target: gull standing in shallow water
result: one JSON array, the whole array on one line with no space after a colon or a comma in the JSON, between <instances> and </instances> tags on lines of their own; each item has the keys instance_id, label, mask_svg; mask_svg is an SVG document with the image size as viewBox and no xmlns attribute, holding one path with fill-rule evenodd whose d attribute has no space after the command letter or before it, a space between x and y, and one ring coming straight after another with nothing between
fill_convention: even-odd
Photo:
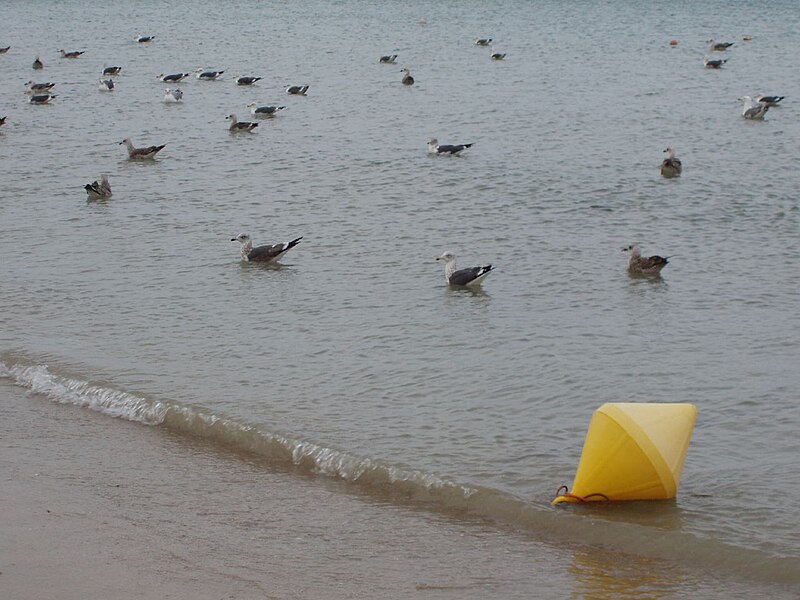
<instances>
[{"instance_id":1,"label":"gull standing in shallow water","mask_svg":"<svg viewBox=\"0 0 800 600\"><path fill-rule=\"evenodd\" d=\"M623 248L622 251L630 252L628 271L631 276L658 276L660 272L668 263L668 257L663 257L656 255L648 257L642 257L639 249L636 243Z\"/></svg>"},{"instance_id":2,"label":"gull standing in shallow water","mask_svg":"<svg viewBox=\"0 0 800 600\"><path fill-rule=\"evenodd\" d=\"M110 184L107 175L102 175L100 181L95 181L90 184L86 184L84 187L88 195L88 199L107 199L112 197L112 193Z\"/></svg>"},{"instance_id":3,"label":"gull standing in shallow water","mask_svg":"<svg viewBox=\"0 0 800 600\"><path fill-rule=\"evenodd\" d=\"M766 114L769 109L769 105L755 101L749 96L744 96L737 99L744 103L742 115L745 119L756 120L763 120Z\"/></svg>"},{"instance_id":4,"label":"gull standing in shallow water","mask_svg":"<svg viewBox=\"0 0 800 600\"><path fill-rule=\"evenodd\" d=\"M483 280L492 270L492 265L477 267L473 267L457 270L456 265L456 258L454 253L450 251L446 251L441 255L434 258L438 261L441 260L445 262L445 279L447 284L457 286L465 286L476 287L480 285Z\"/></svg>"},{"instance_id":5,"label":"gull standing in shallow water","mask_svg":"<svg viewBox=\"0 0 800 600\"><path fill-rule=\"evenodd\" d=\"M129 159L139 160L148 159L153 159L157 153L163 149L166 144L158 146L152 146L140 148L135 148L132 142L128 137L118 144L122 145L126 145L129 157Z\"/></svg>"},{"instance_id":6,"label":"gull standing in shallow water","mask_svg":"<svg viewBox=\"0 0 800 600\"><path fill-rule=\"evenodd\" d=\"M257 262L272 263L276 262L289 250L295 246L303 239L302 236L288 242L280 243L273 245L267 245L259 246L254 248L250 236L243 233L231 239L232 242L237 242L241 243L240 252L242 259L246 262Z\"/></svg>"},{"instance_id":7,"label":"gull standing in shallow water","mask_svg":"<svg viewBox=\"0 0 800 600\"><path fill-rule=\"evenodd\" d=\"M680 159L675 158L675 152L673 148L669 147L663 151L667 154L667 157L662 161L660 171L662 176L666 178L672 178L680 175L682 171L682 164Z\"/></svg>"}]
</instances>

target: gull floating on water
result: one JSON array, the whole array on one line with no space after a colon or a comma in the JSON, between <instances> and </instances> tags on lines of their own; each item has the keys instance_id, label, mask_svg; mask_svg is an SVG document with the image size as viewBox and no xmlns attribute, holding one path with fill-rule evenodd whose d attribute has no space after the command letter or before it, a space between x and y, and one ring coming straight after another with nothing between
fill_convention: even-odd
<instances>
[{"instance_id":1,"label":"gull floating on water","mask_svg":"<svg viewBox=\"0 0 800 600\"><path fill-rule=\"evenodd\" d=\"M774 107L778 105L786 96L770 96L758 95L754 97L755 101L770 107Z\"/></svg>"},{"instance_id":2,"label":"gull floating on water","mask_svg":"<svg viewBox=\"0 0 800 600\"><path fill-rule=\"evenodd\" d=\"M5 115L4 117L0 117L0 126L3 126L5 123L7 118Z\"/></svg>"},{"instance_id":3,"label":"gull floating on water","mask_svg":"<svg viewBox=\"0 0 800 600\"><path fill-rule=\"evenodd\" d=\"M49 82L36 83L32 81L28 81L25 85L29 87L28 93L47 92L51 89L57 84Z\"/></svg>"},{"instance_id":4,"label":"gull floating on water","mask_svg":"<svg viewBox=\"0 0 800 600\"><path fill-rule=\"evenodd\" d=\"M379 62L381 63L390 64L394 64L396 59L398 56L397 54L394 54L390 55L385 55L380 57Z\"/></svg>"},{"instance_id":5,"label":"gull floating on water","mask_svg":"<svg viewBox=\"0 0 800 600\"><path fill-rule=\"evenodd\" d=\"M99 81L99 89L102 91L113 91L115 87L114 81L110 78L105 80L101 79Z\"/></svg>"},{"instance_id":6,"label":"gull floating on water","mask_svg":"<svg viewBox=\"0 0 800 600\"><path fill-rule=\"evenodd\" d=\"M120 66L109 66L104 67L102 75L117 75L121 73L122 67Z\"/></svg>"},{"instance_id":7,"label":"gull floating on water","mask_svg":"<svg viewBox=\"0 0 800 600\"><path fill-rule=\"evenodd\" d=\"M716 42L713 40L707 40L709 51L716 52L728 50L726 49L735 44L732 42Z\"/></svg>"},{"instance_id":8,"label":"gull floating on water","mask_svg":"<svg viewBox=\"0 0 800 600\"><path fill-rule=\"evenodd\" d=\"M201 67L195 70L197 80L215 80L219 78L225 71L204 71Z\"/></svg>"},{"instance_id":9,"label":"gull floating on water","mask_svg":"<svg viewBox=\"0 0 800 600\"><path fill-rule=\"evenodd\" d=\"M273 245L264 245L253 248L252 241L249 235L243 233L231 239L232 242L237 241L241 244L240 253L243 260L247 262L258 262L271 263L276 262L289 250L298 244L303 238L302 236L288 242L280 243Z\"/></svg>"},{"instance_id":10,"label":"gull floating on water","mask_svg":"<svg viewBox=\"0 0 800 600\"><path fill-rule=\"evenodd\" d=\"M112 197L112 193L110 184L107 175L102 175L100 181L95 181L90 184L86 184L84 187L88 195L89 199L106 199Z\"/></svg>"},{"instance_id":11,"label":"gull floating on water","mask_svg":"<svg viewBox=\"0 0 800 600\"><path fill-rule=\"evenodd\" d=\"M179 82L190 75L189 73L176 73L174 74L167 74L169 75L162 74L158 74L157 78L164 82L174 83Z\"/></svg>"},{"instance_id":12,"label":"gull floating on water","mask_svg":"<svg viewBox=\"0 0 800 600\"><path fill-rule=\"evenodd\" d=\"M445 261L445 280L450 285L475 287L479 286L492 269L492 265L480 266L457 270L456 265L456 258L454 253L450 251L446 251L442 254L434 259Z\"/></svg>"},{"instance_id":13,"label":"gull floating on water","mask_svg":"<svg viewBox=\"0 0 800 600\"><path fill-rule=\"evenodd\" d=\"M506 53L500 53L495 51L494 47L492 47L490 54L491 59L496 60L504 60L506 56Z\"/></svg>"},{"instance_id":14,"label":"gull floating on water","mask_svg":"<svg viewBox=\"0 0 800 600\"><path fill-rule=\"evenodd\" d=\"M59 50L61 57L62 58L70 58L72 59L80 57L81 55L85 53L85 51L75 51L65 52L65 50L61 49Z\"/></svg>"},{"instance_id":15,"label":"gull floating on water","mask_svg":"<svg viewBox=\"0 0 800 600\"><path fill-rule=\"evenodd\" d=\"M142 35L138 35L135 37L135 41L139 43L147 43L152 41L155 37L155 35L147 36Z\"/></svg>"},{"instance_id":16,"label":"gull floating on water","mask_svg":"<svg viewBox=\"0 0 800 600\"><path fill-rule=\"evenodd\" d=\"M410 74L410 72L408 68L403 68L401 71L404 75L402 79L402 83L409 86L414 84L415 80Z\"/></svg>"},{"instance_id":17,"label":"gull floating on water","mask_svg":"<svg viewBox=\"0 0 800 600\"><path fill-rule=\"evenodd\" d=\"M38 70L38 69L42 69L44 66L42 62L38 56L37 56L34 61L32 65L32 68Z\"/></svg>"},{"instance_id":18,"label":"gull floating on water","mask_svg":"<svg viewBox=\"0 0 800 600\"><path fill-rule=\"evenodd\" d=\"M34 104L46 104L50 103L53 99L57 97L57 95L49 94L37 94L30 97L29 103Z\"/></svg>"},{"instance_id":19,"label":"gull floating on water","mask_svg":"<svg viewBox=\"0 0 800 600\"><path fill-rule=\"evenodd\" d=\"M9 50L11 47L12 46L8 46L6 47L0 48L0 54L6 54Z\"/></svg>"},{"instance_id":20,"label":"gull floating on water","mask_svg":"<svg viewBox=\"0 0 800 600\"><path fill-rule=\"evenodd\" d=\"M164 102L169 103L176 103L182 101L183 93L180 89L176 89L172 90L168 88L165 91Z\"/></svg>"},{"instance_id":21,"label":"gull floating on water","mask_svg":"<svg viewBox=\"0 0 800 600\"><path fill-rule=\"evenodd\" d=\"M429 153L441 155L445 154L450 155L454 155L458 154L464 150L471 147L474 143L451 145L440 145L435 137L427 141L427 148Z\"/></svg>"},{"instance_id":22,"label":"gull floating on water","mask_svg":"<svg viewBox=\"0 0 800 600\"><path fill-rule=\"evenodd\" d=\"M704 58L704 67L712 69L717 69L721 68L721 66L727 62L727 59L709 59L706 55Z\"/></svg>"},{"instance_id":23,"label":"gull floating on water","mask_svg":"<svg viewBox=\"0 0 800 600\"><path fill-rule=\"evenodd\" d=\"M236 84L242 86L252 85L263 78L261 77L244 76L236 78Z\"/></svg>"},{"instance_id":24,"label":"gull floating on water","mask_svg":"<svg viewBox=\"0 0 800 600\"><path fill-rule=\"evenodd\" d=\"M749 96L744 96L737 99L744 103L742 115L745 119L756 120L763 120L769 109L769 105L760 103L754 100Z\"/></svg>"},{"instance_id":25,"label":"gull floating on water","mask_svg":"<svg viewBox=\"0 0 800 600\"><path fill-rule=\"evenodd\" d=\"M493 38L476 38L474 43L478 46L489 46L493 40L491 39Z\"/></svg>"},{"instance_id":26,"label":"gull floating on water","mask_svg":"<svg viewBox=\"0 0 800 600\"><path fill-rule=\"evenodd\" d=\"M152 146L140 148L135 148L132 142L128 137L118 144L122 145L126 145L129 157L129 159L139 160L148 159L153 159L157 153L163 149L166 144L158 146Z\"/></svg>"},{"instance_id":27,"label":"gull floating on water","mask_svg":"<svg viewBox=\"0 0 800 600\"><path fill-rule=\"evenodd\" d=\"M250 109L251 114L255 116L262 116L273 117L278 111L287 108L284 106L259 106L255 103L250 103L246 106Z\"/></svg>"},{"instance_id":28,"label":"gull floating on water","mask_svg":"<svg viewBox=\"0 0 800 600\"><path fill-rule=\"evenodd\" d=\"M231 122L229 129L232 132L250 132L259 125L255 122L238 122L235 114L232 114L228 116L227 115L226 120L230 120Z\"/></svg>"},{"instance_id":29,"label":"gull floating on water","mask_svg":"<svg viewBox=\"0 0 800 600\"><path fill-rule=\"evenodd\" d=\"M286 85L285 88L286 93L290 95L306 95L307 91L308 91L309 87L308 85Z\"/></svg>"},{"instance_id":30,"label":"gull floating on water","mask_svg":"<svg viewBox=\"0 0 800 600\"><path fill-rule=\"evenodd\" d=\"M632 276L658 276L660 272L668 263L668 257L663 257L656 255L646 257L642 257L639 249L636 244L632 244L623 248L622 251L630 252L628 271Z\"/></svg>"},{"instance_id":31,"label":"gull floating on water","mask_svg":"<svg viewBox=\"0 0 800 600\"><path fill-rule=\"evenodd\" d=\"M673 148L669 147L664 150L667 155L665 159L662 161L660 171L662 176L669 178L675 177L680 175L682 171L682 164L680 159L675 158L675 152Z\"/></svg>"}]
</instances>

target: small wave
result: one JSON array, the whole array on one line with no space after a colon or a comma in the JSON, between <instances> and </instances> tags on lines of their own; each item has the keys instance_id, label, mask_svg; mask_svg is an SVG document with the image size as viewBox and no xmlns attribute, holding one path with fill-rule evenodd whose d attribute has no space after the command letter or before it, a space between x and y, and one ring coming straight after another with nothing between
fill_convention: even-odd
<instances>
[{"instance_id":1,"label":"small wave","mask_svg":"<svg viewBox=\"0 0 800 600\"><path fill-rule=\"evenodd\" d=\"M795 557L778 557L756 549L738 547L711 539L702 539L679 528L654 528L623 521L605 521L595 507L573 507L554 509L544 504L531 502L492 488L462 484L441 476L381 460L359 456L307 440L221 416L201 408L148 398L55 373L49 367L3 357L0 361L0 376L56 402L83 407L114 417L158 427L257 457L275 465L289 465L301 471L345 480L388 501L412 504L456 516L487 520L559 544L592 546L616 553L624 553L691 564L713 570L721 569L764 581L789 585L800 584L800 560Z\"/></svg>"}]
</instances>

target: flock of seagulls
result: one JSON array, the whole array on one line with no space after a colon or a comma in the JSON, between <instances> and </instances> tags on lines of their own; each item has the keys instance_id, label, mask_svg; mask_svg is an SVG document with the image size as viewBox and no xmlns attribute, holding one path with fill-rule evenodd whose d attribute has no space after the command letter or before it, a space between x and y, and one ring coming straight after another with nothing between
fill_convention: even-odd
<instances>
[{"instance_id":1,"label":"flock of seagulls","mask_svg":"<svg viewBox=\"0 0 800 600\"><path fill-rule=\"evenodd\" d=\"M286 242L254 247L250 235L242 233L230 240L240 244L240 255L244 262L276 263L302 240L302 236ZM452 286L478 287L493 269L492 265L470 267L457 270L455 253L447 251L434 259L444 262L446 283ZM643 257L637 245L633 244L622 249L629 253L628 271L631 276L658 277L670 258L656 255ZM741 96L738 100L744 104L742 117L752 120L763 120L768 110L779 105L785 96ZM58 96L50 92L56 83L27 81L27 91L30 104L48 104ZM129 137L119 143L126 146L129 160L152 160L167 144L136 148ZM100 179L83 186L89 199L107 199L113 197L108 175L103 174ZM672 147L667 147L660 169L661 175L666 178L681 176L682 164ZM457 156L474 144L440 144L435 137L427 141L428 154ZM122 73L122 66L104 66L98 88L109 93L116 88L112 77ZM259 106L256 102L246 105L253 116L272 117L287 107L274 105ZM234 113L225 118L230 122L229 131L233 133L251 132L259 126L257 122L239 121ZM197 68L194 73L198 81L218 81L226 71ZM492 37L474 39L475 46L491 48L490 56L491 60L505 60L506 54L495 51ZM189 77L190 73L179 72L170 74L161 73L157 77L161 82L176 84ZM169 103L183 102L183 92L178 88L166 88L163 100ZM284 85L286 95L306 96L310 85ZM708 40L708 52L726 52L734 43ZM242 75L235 78L236 86L253 86L263 77ZM713 59L706 55L703 60L705 68L718 69L727 63L727 59ZM82 50L67 51L59 49L62 59L78 59L86 52ZM412 86L416 82L408 67L401 69L403 85ZM379 57L378 62L384 64L396 64L398 54L388 54ZM138 35L133 39L138 43L151 43L156 37L152 35ZM38 55L31 66L37 71L45 66ZM11 50L8 46L0 49L0 56ZM6 117L1 117L0 126L5 125ZM670 45L677 46L677 40L671 40ZM745 41L753 39L746 35Z\"/></svg>"}]
</instances>

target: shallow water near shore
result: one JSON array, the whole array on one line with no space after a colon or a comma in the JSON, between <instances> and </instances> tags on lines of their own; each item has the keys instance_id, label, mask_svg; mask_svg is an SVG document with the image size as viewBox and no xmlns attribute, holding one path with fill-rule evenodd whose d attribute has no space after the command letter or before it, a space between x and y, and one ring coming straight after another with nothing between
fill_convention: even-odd
<instances>
[{"instance_id":1,"label":"shallow water near shore","mask_svg":"<svg viewBox=\"0 0 800 600\"><path fill-rule=\"evenodd\" d=\"M91 7L68 0L57 4L11 2L0 64L0 115L10 117L0 132L0 312L0 377L44 399L126 419L186 450L194 476L203 479L197 447L230 449L223 462L246 478L280 472L278 485L323 486L358 514L407 511L419 531L443 515L458 531L486 531L541 558L560 543L572 562L596 548L681 572L668 596L696 589L703 572L734 588L740 575L775 594L800 582L800 481L796 478L800 336L795 259L800 249L798 83L787 75L784 53L800 37L795 3L776 2L754 22L746 5L671 3L668 13L644 3L579 3L572 12L549 2L414 4L410 6L367 2L238 3L224 10L215 3L147 4L147 10L115 2ZM548 506L559 485L571 483L591 413L605 401L692 402L699 415L675 502L556 510ZM242 263L231 237L242 231L264 244L304 237L277 269ZM436 254L454 250L461 266L492 263L495 269L478 292L446 289ZM671 258L660 280L631 280L621 248L630 243ZM225 69L222 81L183 81L184 103L164 105L160 74L200 68ZM261 119L253 134L230 135L224 116L252 119L245 107L249 102L287 106L275 119ZM762 123L743 120L736 97L761 93L788 96ZM26 105L24 83L30 79L57 81L51 106ZM127 136L137 145L168 144L153 163L129 162L118 142ZM736 42L719 72L701 67L708 38ZM462 157L427 157L424 143L432 136L444 143L476 142ZM115 196L106 202L87 202L82 186L108 172ZM681 178L663 180L657 169L665 147L674 146L685 167ZM104 64L124 67L113 94L96 90ZM497 63L471 41L489 35L508 59ZM523 596L545 579L524 577L504 597ZM310 84L308 97L287 97L284 84ZM77 61L57 58L60 47L87 51ZM236 75L263 76L253 88L234 85ZM406 65L418 81L411 89L398 83ZM80 430L90 436L101 421L92 416ZM156 34L152 44L135 44L135 33ZM568 586L583 567L558 572ZM397 65L378 64L379 56L398 53ZM46 65L42 72L29 68L38 53Z\"/></svg>"}]
</instances>

